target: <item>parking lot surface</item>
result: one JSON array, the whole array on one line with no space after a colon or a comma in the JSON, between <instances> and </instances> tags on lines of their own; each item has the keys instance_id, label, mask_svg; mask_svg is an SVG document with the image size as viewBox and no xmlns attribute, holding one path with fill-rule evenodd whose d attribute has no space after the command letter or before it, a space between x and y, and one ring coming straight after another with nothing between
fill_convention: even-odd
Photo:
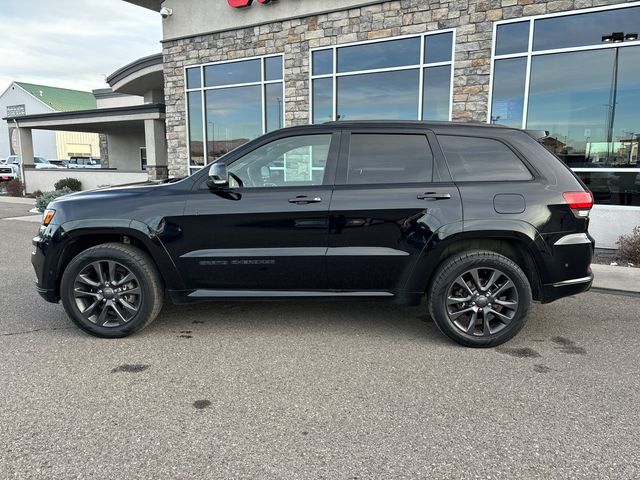
<instances>
[{"instance_id":1,"label":"parking lot surface","mask_svg":"<svg viewBox=\"0 0 640 480\"><path fill-rule=\"evenodd\" d=\"M640 478L640 298L591 292L547 305L534 305L527 325L515 339L500 348L481 350L465 349L447 340L425 315L425 308L369 302L304 302L213 303L182 307L167 305L153 325L128 339L107 340L90 337L73 326L60 305L47 304L34 292L34 275L29 260L36 223L0 219L0 466L0 478L284 478L288 479L451 478Z\"/></svg>"}]
</instances>

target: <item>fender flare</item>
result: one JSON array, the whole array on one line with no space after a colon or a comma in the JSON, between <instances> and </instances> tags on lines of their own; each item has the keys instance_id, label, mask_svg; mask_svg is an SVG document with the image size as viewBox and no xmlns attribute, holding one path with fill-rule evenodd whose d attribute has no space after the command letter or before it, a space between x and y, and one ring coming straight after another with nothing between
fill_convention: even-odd
<instances>
[{"instance_id":1,"label":"fender flare","mask_svg":"<svg viewBox=\"0 0 640 480\"><path fill-rule=\"evenodd\" d=\"M530 256L536 271L534 277L541 286L544 282L540 266L544 264L544 255L551 255L549 248L539 232L530 224L524 221L507 219L503 220L492 219L491 221L464 221L464 228L462 228L462 222L446 225L437 230L428 241L415 265L407 282L405 290L412 292L424 292L435 271L443 259L444 252L456 244L464 241L489 239L494 240L505 240L519 244Z\"/></svg>"},{"instance_id":2,"label":"fender flare","mask_svg":"<svg viewBox=\"0 0 640 480\"><path fill-rule=\"evenodd\" d=\"M182 276L162 241L153 229L143 222L127 219L85 219L66 222L59 226L60 238L65 244L60 261L65 257L64 252L79 238L90 236L98 236L102 234L113 234L124 235L135 239L142 244L150 255L164 282L167 289L176 289L180 290L186 288Z\"/></svg>"}]
</instances>

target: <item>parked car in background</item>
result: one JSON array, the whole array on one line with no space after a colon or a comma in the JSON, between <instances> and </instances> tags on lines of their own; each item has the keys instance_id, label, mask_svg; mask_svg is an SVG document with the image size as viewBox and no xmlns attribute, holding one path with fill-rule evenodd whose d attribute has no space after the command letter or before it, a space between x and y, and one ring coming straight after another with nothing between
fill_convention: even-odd
<instances>
[{"instance_id":1,"label":"parked car in background","mask_svg":"<svg viewBox=\"0 0 640 480\"><path fill-rule=\"evenodd\" d=\"M72 156L66 164L67 168L101 168L101 159L96 157Z\"/></svg>"},{"instance_id":2,"label":"parked car in background","mask_svg":"<svg viewBox=\"0 0 640 480\"><path fill-rule=\"evenodd\" d=\"M20 168L20 157L17 155L10 155L0 167L0 181L6 181L15 179L21 177ZM50 163L46 158L39 156L37 156L32 158L36 169L53 169L62 168Z\"/></svg>"},{"instance_id":3,"label":"parked car in background","mask_svg":"<svg viewBox=\"0 0 640 480\"><path fill-rule=\"evenodd\" d=\"M83 330L101 337L124 337L148 325L159 312L166 294L176 303L237 299L376 298L417 305L426 295L428 312L442 332L463 346L491 347L511 339L524 325L531 301L546 303L590 289L593 276L590 267L595 243L587 230L593 197L586 187L563 163L535 140L545 133L486 125L427 122L342 122L279 129L238 147L208 167L177 183L77 193L53 200L44 214L31 259L37 274L37 292L50 302L61 301L71 319Z\"/></svg>"}]
</instances>

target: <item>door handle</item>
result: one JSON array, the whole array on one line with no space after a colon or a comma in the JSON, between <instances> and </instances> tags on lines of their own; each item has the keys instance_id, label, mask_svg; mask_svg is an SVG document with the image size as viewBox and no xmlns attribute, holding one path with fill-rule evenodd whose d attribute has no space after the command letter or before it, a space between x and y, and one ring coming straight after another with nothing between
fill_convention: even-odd
<instances>
[{"instance_id":1,"label":"door handle","mask_svg":"<svg viewBox=\"0 0 640 480\"><path fill-rule=\"evenodd\" d=\"M434 200L451 199L451 194L447 193L426 192L423 194L418 194L416 198L420 200Z\"/></svg>"},{"instance_id":2,"label":"door handle","mask_svg":"<svg viewBox=\"0 0 640 480\"><path fill-rule=\"evenodd\" d=\"M297 196L294 198L292 198L287 201L290 203L294 203L299 205L313 203L318 203L322 201L321 197Z\"/></svg>"}]
</instances>

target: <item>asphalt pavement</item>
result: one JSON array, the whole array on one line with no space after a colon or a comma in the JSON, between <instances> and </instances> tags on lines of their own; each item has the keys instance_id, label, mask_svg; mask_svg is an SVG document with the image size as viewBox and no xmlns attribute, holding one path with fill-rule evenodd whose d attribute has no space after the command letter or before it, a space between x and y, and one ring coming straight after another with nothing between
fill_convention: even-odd
<instances>
[{"instance_id":1,"label":"asphalt pavement","mask_svg":"<svg viewBox=\"0 0 640 480\"><path fill-rule=\"evenodd\" d=\"M166 306L152 326L129 338L117 340L94 339L73 327L60 305L48 304L34 293L34 275L29 260L36 224L17 220L0 221L0 478L132 478L381 479L404 478L640 478L640 297L591 292L532 308L528 323L515 339L500 348L483 350L465 349L444 338L426 315L424 306L404 307L378 302L299 302L213 303L182 307ZM3 218L27 214L5 215L6 204L0 204Z\"/></svg>"}]
</instances>

